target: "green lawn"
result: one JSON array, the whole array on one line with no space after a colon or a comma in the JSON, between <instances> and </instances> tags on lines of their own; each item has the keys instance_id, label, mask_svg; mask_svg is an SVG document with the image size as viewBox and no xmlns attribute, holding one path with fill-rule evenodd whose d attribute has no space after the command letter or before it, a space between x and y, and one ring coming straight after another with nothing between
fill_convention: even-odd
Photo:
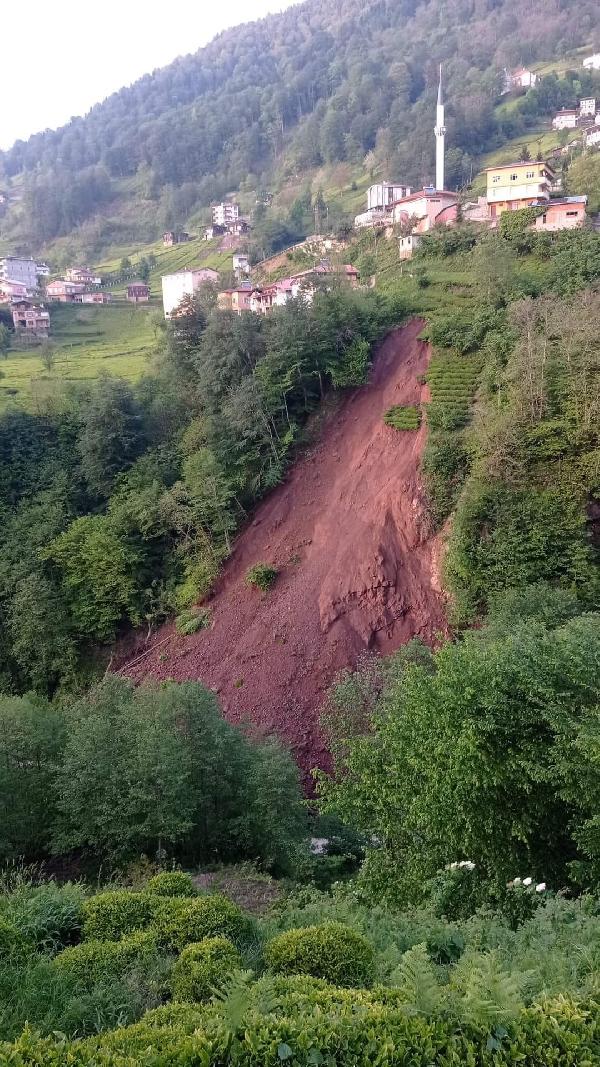
<instances>
[{"instance_id":1,"label":"green lawn","mask_svg":"<svg viewBox=\"0 0 600 1067\"><path fill-rule=\"evenodd\" d=\"M143 247L134 255L130 250L121 256L93 264L100 273L119 270L121 258L127 254L134 266L142 256L155 255L156 264L151 273L149 280L152 296L157 299L161 299L161 276L175 272L186 267L208 267L220 271L230 271L232 267L232 252L219 252L218 248L221 238L210 241L206 241L201 238L196 238L188 242L168 248L164 247L161 240ZM115 286L115 291L123 290L124 285Z\"/></svg>"},{"instance_id":2,"label":"green lawn","mask_svg":"<svg viewBox=\"0 0 600 1067\"><path fill-rule=\"evenodd\" d=\"M50 374L42 367L39 348L12 348L6 360L0 360L0 410L11 404L34 410L39 401L47 395L60 396L66 383L74 383L93 378L104 372L134 380L141 376L156 342L152 319L158 307L150 305L130 305L123 301L105 306L51 305L51 339L55 346L55 364Z\"/></svg>"}]
</instances>

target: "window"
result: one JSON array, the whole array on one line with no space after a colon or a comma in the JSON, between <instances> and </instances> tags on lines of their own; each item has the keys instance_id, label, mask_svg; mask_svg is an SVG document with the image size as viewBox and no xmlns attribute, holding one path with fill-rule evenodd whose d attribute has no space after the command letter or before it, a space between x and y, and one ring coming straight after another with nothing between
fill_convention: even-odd
<instances>
[{"instance_id":1,"label":"window","mask_svg":"<svg viewBox=\"0 0 600 1067\"><path fill-rule=\"evenodd\" d=\"M500 175L494 175L492 178L492 183L496 183L500 182Z\"/></svg>"},{"instance_id":2,"label":"window","mask_svg":"<svg viewBox=\"0 0 600 1067\"><path fill-rule=\"evenodd\" d=\"M575 210L571 210L566 212L567 217L576 217L579 213Z\"/></svg>"},{"instance_id":3,"label":"window","mask_svg":"<svg viewBox=\"0 0 600 1067\"><path fill-rule=\"evenodd\" d=\"M535 176L535 172L533 171L530 171L526 172L526 177L527 179L534 178Z\"/></svg>"},{"instance_id":4,"label":"window","mask_svg":"<svg viewBox=\"0 0 600 1067\"><path fill-rule=\"evenodd\" d=\"M513 181L517 181L519 176L515 173L510 175L510 180Z\"/></svg>"}]
</instances>

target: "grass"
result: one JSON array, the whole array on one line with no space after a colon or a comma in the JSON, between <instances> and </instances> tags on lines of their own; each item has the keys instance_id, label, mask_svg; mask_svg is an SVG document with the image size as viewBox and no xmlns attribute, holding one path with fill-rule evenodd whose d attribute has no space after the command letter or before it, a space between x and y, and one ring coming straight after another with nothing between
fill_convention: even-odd
<instances>
[{"instance_id":1,"label":"grass","mask_svg":"<svg viewBox=\"0 0 600 1067\"><path fill-rule=\"evenodd\" d=\"M384 423L399 431L419 429L421 421L421 413L420 409L414 406L404 406L398 405L389 409L384 416Z\"/></svg>"},{"instance_id":2,"label":"grass","mask_svg":"<svg viewBox=\"0 0 600 1067\"><path fill-rule=\"evenodd\" d=\"M0 360L0 410L11 404L35 411L49 398L59 398L64 392L64 385L92 379L104 372L134 381L142 375L155 345L155 335L151 320L156 309L149 305L130 305L123 301L105 306L51 305L51 339L55 347L55 364L50 374L43 369L38 348L11 348L7 360Z\"/></svg>"}]
</instances>

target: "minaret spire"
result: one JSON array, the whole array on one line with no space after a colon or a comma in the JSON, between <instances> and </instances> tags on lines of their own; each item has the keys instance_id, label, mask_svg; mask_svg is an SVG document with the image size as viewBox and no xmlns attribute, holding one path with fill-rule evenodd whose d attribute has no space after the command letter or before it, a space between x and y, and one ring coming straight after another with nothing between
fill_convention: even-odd
<instances>
[{"instance_id":1,"label":"minaret spire","mask_svg":"<svg viewBox=\"0 0 600 1067\"><path fill-rule=\"evenodd\" d=\"M436 139L436 188L439 192L444 189L444 170L445 136L446 131L445 124L445 111L443 99L442 76L442 66L440 63L439 72L439 79L437 103L436 125L434 131Z\"/></svg>"}]
</instances>

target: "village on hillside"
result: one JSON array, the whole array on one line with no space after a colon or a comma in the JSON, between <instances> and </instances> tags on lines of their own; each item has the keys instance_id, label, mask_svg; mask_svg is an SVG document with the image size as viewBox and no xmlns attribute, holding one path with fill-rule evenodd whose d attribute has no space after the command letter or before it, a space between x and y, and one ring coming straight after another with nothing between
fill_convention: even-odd
<instances>
[{"instance_id":1,"label":"village on hillside","mask_svg":"<svg viewBox=\"0 0 600 1067\"><path fill-rule=\"evenodd\" d=\"M550 121L554 132L574 131L573 138L532 160L529 156L485 168L486 192L475 200L445 188L446 125L442 70L440 66L435 127L435 182L415 191L402 181L380 180L367 189L365 210L354 217L354 230L379 229L398 240L399 261L410 260L426 235L435 229L470 222L482 228L496 229L503 212L533 208L532 230L551 232L597 224L587 215L587 195L563 196L560 159L573 151L594 152L600 145L600 97L581 97L576 108L561 108ZM298 246L316 255L312 266L270 282L255 283L247 245L253 218L243 215L235 199L227 199L211 207L212 220L201 236L207 242L218 240L218 252L232 254L230 275L236 282L222 288L222 275L212 267L187 265L161 276L163 313L167 321L189 311L190 301L203 285L215 288L217 307L240 315L246 312L264 315L298 297L310 304L318 288L329 288L334 278L356 288L360 281L357 269L329 253L343 249L345 242L315 235ZM123 282L123 276L109 277L89 266L72 266L60 277L54 277L49 264L10 254L0 259L0 304L9 307L16 336L25 344L39 344L51 335L51 303L107 305L117 300L146 304L152 299L148 277L135 277L135 267L126 271L124 291L114 293L115 282ZM504 73L504 95L536 86L541 76L523 67ZM162 233L163 248L184 245L196 239L188 231L175 229ZM582 59L585 70L600 70L600 52ZM256 264L256 274L262 276L261 264Z\"/></svg>"}]
</instances>

